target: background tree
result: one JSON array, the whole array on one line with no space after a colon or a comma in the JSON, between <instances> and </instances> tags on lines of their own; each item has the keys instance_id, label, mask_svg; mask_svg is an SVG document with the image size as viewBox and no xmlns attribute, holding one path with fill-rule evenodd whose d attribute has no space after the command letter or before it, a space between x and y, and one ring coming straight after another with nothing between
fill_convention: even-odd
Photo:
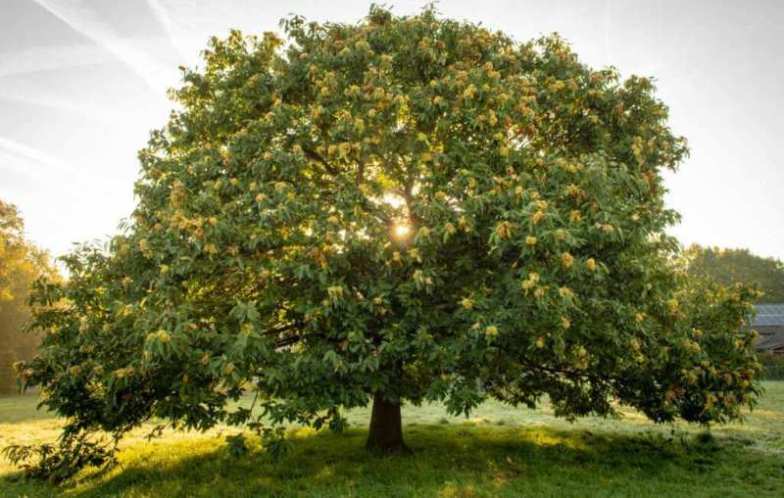
<instances>
[{"instance_id":1,"label":"background tree","mask_svg":"<svg viewBox=\"0 0 784 498\"><path fill-rule=\"evenodd\" d=\"M283 21L289 44L269 32L259 39L234 32L225 40L212 39L203 70L185 70L183 87L173 93L180 107L140 154L142 169L133 223L104 250L86 247L65 259L72 278L65 284L42 283L37 287L35 328L46 333L42 354L19 369L27 384L46 387L46 406L69 418L57 457L45 456L42 463L58 469L83 462L81 441L100 429L117 437L151 417L161 417L181 426L203 429L222 421L255 426L267 437L284 421L342 428L341 409L373 404L367 448L388 452L404 451L400 411L402 402L441 401L452 413L467 413L488 397L531 407L546 394L562 417L614 413L613 399L637 408L654 420L725 421L737 417L758 391L751 382L758 369L749 331L741 327L751 292L743 287L691 286L671 261L678 244L663 231L677 216L663 206L661 169L674 169L687 152L683 141L668 130L666 107L654 98L651 81L636 76L621 82L614 69L594 70L582 64L556 35L523 44L480 26L438 18L432 9L414 17L397 17L377 7L359 24L308 23L296 16ZM264 416L228 402L254 392Z\"/></svg>"},{"instance_id":2,"label":"background tree","mask_svg":"<svg viewBox=\"0 0 784 498\"><path fill-rule=\"evenodd\" d=\"M49 263L47 255L25 240L23 221L15 205L0 201L0 393L12 392L18 390L11 366L15 361L32 359L40 337L36 334L28 334L22 333L30 318L30 312L26 302L32 282L40 276L47 275L54 277L53 268Z\"/></svg>"},{"instance_id":3,"label":"background tree","mask_svg":"<svg viewBox=\"0 0 784 498\"><path fill-rule=\"evenodd\" d=\"M764 294L756 301L762 303L784 303L784 263L774 258L766 258L752 254L748 249L729 249L714 247L703 247L695 244L686 249L686 255L690 261L688 269L690 275L694 276L711 278L724 285L731 285L737 283L757 286Z\"/></svg>"}]
</instances>

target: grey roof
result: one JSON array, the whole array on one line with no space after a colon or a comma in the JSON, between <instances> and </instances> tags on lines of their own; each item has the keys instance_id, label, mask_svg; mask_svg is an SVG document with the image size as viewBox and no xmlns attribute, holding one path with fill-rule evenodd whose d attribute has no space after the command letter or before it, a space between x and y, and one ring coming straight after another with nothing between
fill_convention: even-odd
<instances>
[{"instance_id":1,"label":"grey roof","mask_svg":"<svg viewBox=\"0 0 784 498\"><path fill-rule=\"evenodd\" d=\"M753 325L756 326L777 326L784 325L784 315L757 315L754 320Z\"/></svg>"},{"instance_id":2,"label":"grey roof","mask_svg":"<svg viewBox=\"0 0 784 498\"><path fill-rule=\"evenodd\" d=\"M784 304L760 304L755 306L756 314L752 326L775 326L784 325Z\"/></svg>"},{"instance_id":3,"label":"grey roof","mask_svg":"<svg viewBox=\"0 0 784 498\"><path fill-rule=\"evenodd\" d=\"M755 305L755 309L759 315L784 315L784 303L780 303L778 304L759 304Z\"/></svg>"}]
</instances>

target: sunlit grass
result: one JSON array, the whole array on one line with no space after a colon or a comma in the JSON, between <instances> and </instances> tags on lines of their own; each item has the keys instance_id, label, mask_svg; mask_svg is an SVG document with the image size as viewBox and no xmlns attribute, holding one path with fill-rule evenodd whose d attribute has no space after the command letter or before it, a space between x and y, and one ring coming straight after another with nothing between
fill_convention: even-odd
<instances>
[{"instance_id":1,"label":"sunlit grass","mask_svg":"<svg viewBox=\"0 0 784 498\"><path fill-rule=\"evenodd\" d=\"M307 428L291 428L292 452L278 463L271 460L255 438L250 438L250 453L238 459L229 455L224 438L238 429L220 427L203 434L167 431L163 438L147 442L144 436L151 427L140 428L124 441L119 457L120 465L99 477L86 472L62 488L15 479L19 476L6 462L0 463L0 496L83 496L87 497L218 496L242 497L249 496L360 496L453 496L696 496L780 496L784 487L784 382L768 382L766 396L746 421L712 429L713 438L697 437L705 429L686 425L655 426L633 411L625 411L622 420L590 418L571 423L555 418L546 404L537 410L515 409L496 403L486 403L467 418L449 416L438 404L404 408L407 442L416 451L412 457L371 458L362 448L370 409L354 410L347 414L351 429L341 435ZM48 414L35 411L35 396L0 398L0 445L55 440L60 421Z\"/></svg>"}]
</instances>

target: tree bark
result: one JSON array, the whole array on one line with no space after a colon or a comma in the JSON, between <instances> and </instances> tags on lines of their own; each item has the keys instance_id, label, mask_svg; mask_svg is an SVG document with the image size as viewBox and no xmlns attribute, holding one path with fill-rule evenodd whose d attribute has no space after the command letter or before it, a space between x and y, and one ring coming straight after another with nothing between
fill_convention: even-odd
<instances>
[{"instance_id":1,"label":"tree bark","mask_svg":"<svg viewBox=\"0 0 784 498\"><path fill-rule=\"evenodd\" d=\"M376 393L374 396L371 419L366 447L369 451L386 454L410 453L410 449L405 444L403 440L402 431L401 406L399 402L395 403L385 400L381 393Z\"/></svg>"}]
</instances>

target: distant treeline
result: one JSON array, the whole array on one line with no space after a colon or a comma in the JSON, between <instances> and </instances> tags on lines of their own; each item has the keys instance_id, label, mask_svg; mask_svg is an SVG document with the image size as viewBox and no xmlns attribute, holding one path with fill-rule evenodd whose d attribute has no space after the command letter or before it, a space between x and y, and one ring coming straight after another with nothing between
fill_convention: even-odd
<instances>
[{"instance_id":1,"label":"distant treeline","mask_svg":"<svg viewBox=\"0 0 784 498\"><path fill-rule=\"evenodd\" d=\"M783 356L767 353L758 355L763 366L762 378L766 380L784 380L784 358Z\"/></svg>"},{"instance_id":2,"label":"distant treeline","mask_svg":"<svg viewBox=\"0 0 784 498\"><path fill-rule=\"evenodd\" d=\"M692 245L685 251L689 261L689 273L694 276L711 278L725 285L735 283L754 284L765 293L758 303L784 303L784 263L778 259L761 257L753 254L748 249L729 249Z\"/></svg>"},{"instance_id":3,"label":"distant treeline","mask_svg":"<svg viewBox=\"0 0 784 498\"><path fill-rule=\"evenodd\" d=\"M53 275L55 271L47 254L34 246L24 238L24 223L15 205L0 201L0 394L16 391L16 382L12 367L15 361L31 358L34 354L39 341L38 337L23 332L30 315L27 304L27 299L30 287L37 278L45 274Z\"/></svg>"}]
</instances>

